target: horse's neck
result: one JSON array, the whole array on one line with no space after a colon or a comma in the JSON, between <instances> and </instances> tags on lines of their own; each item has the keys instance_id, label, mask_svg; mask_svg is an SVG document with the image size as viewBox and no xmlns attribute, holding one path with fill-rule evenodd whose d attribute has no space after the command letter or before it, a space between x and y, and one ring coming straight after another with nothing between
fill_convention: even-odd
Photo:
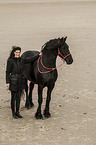
<instances>
[{"instance_id":1,"label":"horse's neck","mask_svg":"<svg viewBox=\"0 0 96 145\"><path fill-rule=\"evenodd\" d=\"M47 53L46 53L42 55L42 63L47 67L52 67L50 68L56 67L56 58L58 57L53 54L50 54L50 55Z\"/></svg>"}]
</instances>

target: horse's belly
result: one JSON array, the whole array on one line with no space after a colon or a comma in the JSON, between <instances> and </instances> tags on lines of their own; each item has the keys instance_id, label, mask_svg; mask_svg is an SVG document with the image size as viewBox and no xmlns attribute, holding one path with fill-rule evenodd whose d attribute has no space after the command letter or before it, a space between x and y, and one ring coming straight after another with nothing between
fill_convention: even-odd
<instances>
[{"instance_id":1,"label":"horse's belly","mask_svg":"<svg viewBox=\"0 0 96 145\"><path fill-rule=\"evenodd\" d=\"M24 71L24 75L26 79L35 83L36 81L34 74L34 71L31 63L29 64L25 64Z\"/></svg>"}]
</instances>

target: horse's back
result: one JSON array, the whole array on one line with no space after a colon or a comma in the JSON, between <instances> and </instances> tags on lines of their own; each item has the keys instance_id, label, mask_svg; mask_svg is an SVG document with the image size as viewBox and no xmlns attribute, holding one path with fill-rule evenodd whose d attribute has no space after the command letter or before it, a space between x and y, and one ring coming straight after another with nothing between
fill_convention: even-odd
<instances>
[{"instance_id":1,"label":"horse's back","mask_svg":"<svg viewBox=\"0 0 96 145\"><path fill-rule=\"evenodd\" d=\"M25 76L27 80L32 81L34 83L36 83L36 79L34 73L34 63L36 64L36 60L35 62L31 63L25 64L24 67L24 72L23 70L24 76ZM38 51L27 51L23 53L21 57L24 58L28 58L26 57L32 58L32 56L36 56L34 55L41 53Z\"/></svg>"},{"instance_id":2,"label":"horse's back","mask_svg":"<svg viewBox=\"0 0 96 145\"><path fill-rule=\"evenodd\" d=\"M41 53L38 51L33 51L29 50L31 51L26 51L20 56L23 58L35 56L35 55Z\"/></svg>"}]
</instances>

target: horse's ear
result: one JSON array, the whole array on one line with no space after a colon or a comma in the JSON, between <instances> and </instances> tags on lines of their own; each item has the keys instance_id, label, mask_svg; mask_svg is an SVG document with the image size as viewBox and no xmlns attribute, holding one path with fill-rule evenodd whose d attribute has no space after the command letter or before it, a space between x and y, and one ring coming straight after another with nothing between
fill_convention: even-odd
<instances>
[{"instance_id":1,"label":"horse's ear","mask_svg":"<svg viewBox=\"0 0 96 145\"><path fill-rule=\"evenodd\" d=\"M63 37L59 40L63 40L65 38Z\"/></svg>"},{"instance_id":2,"label":"horse's ear","mask_svg":"<svg viewBox=\"0 0 96 145\"><path fill-rule=\"evenodd\" d=\"M65 42L67 38L67 35L64 39Z\"/></svg>"}]
</instances>

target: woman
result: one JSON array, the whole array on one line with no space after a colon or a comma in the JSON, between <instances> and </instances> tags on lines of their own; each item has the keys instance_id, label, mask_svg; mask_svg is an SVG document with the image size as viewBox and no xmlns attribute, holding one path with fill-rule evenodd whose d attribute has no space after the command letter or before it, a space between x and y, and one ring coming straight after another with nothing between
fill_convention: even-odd
<instances>
[{"instance_id":1,"label":"woman","mask_svg":"<svg viewBox=\"0 0 96 145\"><path fill-rule=\"evenodd\" d=\"M38 55L37 55L31 58L23 59L20 57L21 49L22 48L14 46L13 45L12 50L9 57L7 61L6 74L6 84L8 88L11 92L11 106L13 118L17 119L18 118L22 118L22 117L19 112L20 104L20 102L22 91L25 87L26 83L25 85L25 79L23 73L24 64L27 63L29 63L34 61L40 56Z\"/></svg>"}]
</instances>

